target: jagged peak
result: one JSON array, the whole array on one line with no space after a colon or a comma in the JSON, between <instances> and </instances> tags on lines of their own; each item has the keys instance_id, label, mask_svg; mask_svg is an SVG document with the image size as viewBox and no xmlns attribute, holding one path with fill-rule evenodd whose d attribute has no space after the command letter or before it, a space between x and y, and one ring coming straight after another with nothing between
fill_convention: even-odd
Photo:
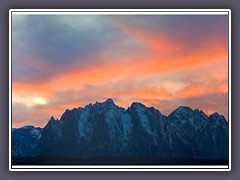
<instances>
[{"instance_id":1,"label":"jagged peak","mask_svg":"<svg viewBox=\"0 0 240 180\"><path fill-rule=\"evenodd\" d=\"M114 99L109 98L104 102L102 103L107 104L115 104L113 100Z\"/></svg>"},{"instance_id":2,"label":"jagged peak","mask_svg":"<svg viewBox=\"0 0 240 180\"><path fill-rule=\"evenodd\" d=\"M203 110L195 109L194 108L194 112L199 113L203 115L208 117L204 111Z\"/></svg>"},{"instance_id":3,"label":"jagged peak","mask_svg":"<svg viewBox=\"0 0 240 180\"><path fill-rule=\"evenodd\" d=\"M193 111L190 107L186 106L179 106L178 108L174 110L171 114L178 113L186 113L192 111Z\"/></svg>"},{"instance_id":4,"label":"jagged peak","mask_svg":"<svg viewBox=\"0 0 240 180\"><path fill-rule=\"evenodd\" d=\"M91 102L90 104L86 105L83 109L85 110L89 109L93 106Z\"/></svg>"},{"instance_id":5,"label":"jagged peak","mask_svg":"<svg viewBox=\"0 0 240 180\"><path fill-rule=\"evenodd\" d=\"M183 122L187 121L186 120L186 118L182 118L182 117L191 115L193 111L190 107L186 106L180 106L176 109L171 113L170 113L168 117L175 119L178 119L182 121Z\"/></svg>"},{"instance_id":6,"label":"jagged peak","mask_svg":"<svg viewBox=\"0 0 240 180\"><path fill-rule=\"evenodd\" d=\"M198 109L194 109L194 112L202 113L203 111Z\"/></svg>"},{"instance_id":7,"label":"jagged peak","mask_svg":"<svg viewBox=\"0 0 240 180\"><path fill-rule=\"evenodd\" d=\"M52 116L51 115L50 121L56 121L54 117Z\"/></svg>"},{"instance_id":8,"label":"jagged peak","mask_svg":"<svg viewBox=\"0 0 240 180\"><path fill-rule=\"evenodd\" d=\"M147 107L143 104L138 102L133 102L131 105L131 107L142 107L146 108Z\"/></svg>"},{"instance_id":9,"label":"jagged peak","mask_svg":"<svg viewBox=\"0 0 240 180\"><path fill-rule=\"evenodd\" d=\"M228 122L223 115L220 114L216 112L212 114L208 117L211 119L215 121L220 121L228 123L226 122Z\"/></svg>"},{"instance_id":10,"label":"jagged peak","mask_svg":"<svg viewBox=\"0 0 240 180\"><path fill-rule=\"evenodd\" d=\"M96 105L102 105L100 104L106 105L104 104L111 105L115 105L114 101L112 100L114 99L109 98L105 100L106 101L100 102L96 101L95 105L94 103L93 106Z\"/></svg>"},{"instance_id":11,"label":"jagged peak","mask_svg":"<svg viewBox=\"0 0 240 180\"><path fill-rule=\"evenodd\" d=\"M216 112L215 112L209 116L214 117L222 116L218 113Z\"/></svg>"},{"instance_id":12,"label":"jagged peak","mask_svg":"<svg viewBox=\"0 0 240 180\"><path fill-rule=\"evenodd\" d=\"M52 115L48 123L45 127L50 126L48 125L53 126L54 126L60 122L62 120L55 119Z\"/></svg>"},{"instance_id":13,"label":"jagged peak","mask_svg":"<svg viewBox=\"0 0 240 180\"><path fill-rule=\"evenodd\" d=\"M183 110L181 109L186 110L192 110L190 107L186 106L180 106L176 109Z\"/></svg>"}]
</instances>

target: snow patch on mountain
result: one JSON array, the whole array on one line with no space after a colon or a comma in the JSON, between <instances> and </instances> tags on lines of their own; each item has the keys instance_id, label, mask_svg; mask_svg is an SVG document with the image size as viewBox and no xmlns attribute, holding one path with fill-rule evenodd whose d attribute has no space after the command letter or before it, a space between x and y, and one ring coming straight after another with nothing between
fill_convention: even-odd
<instances>
[{"instance_id":1,"label":"snow patch on mountain","mask_svg":"<svg viewBox=\"0 0 240 180\"><path fill-rule=\"evenodd\" d=\"M80 112L80 117L78 121L78 128L79 132L78 132L80 139L84 137L88 139L88 135L90 131L90 129L87 124L88 122L88 117L90 113L90 111L91 105L89 106L87 106L83 109L85 110L80 111L81 113Z\"/></svg>"},{"instance_id":2,"label":"snow patch on mountain","mask_svg":"<svg viewBox=\"0 0 240 180\"><path fill-rule=\"evenodd\" d=\"M149 123L149 120L147 116L147 112L148 108L144 105L140 103L134 102L133 104L132 102L131 108L135 110L137 112L138 116L139 119L144 130L146 130L149 134L153 134L152 129Z\"/></svg>"},{"instance_id":3,"label":"snow patch on mountain","mask_svg":"<svg viewBox=\"0 0 240 180\"><path fill-rule=\"evenodd\" d=\"M128 140L132 129L133 124L132 123L130 115L127 113L122 113L121 115L123 127L123 136L125 140Z\"/></svg>"}]
</instances>

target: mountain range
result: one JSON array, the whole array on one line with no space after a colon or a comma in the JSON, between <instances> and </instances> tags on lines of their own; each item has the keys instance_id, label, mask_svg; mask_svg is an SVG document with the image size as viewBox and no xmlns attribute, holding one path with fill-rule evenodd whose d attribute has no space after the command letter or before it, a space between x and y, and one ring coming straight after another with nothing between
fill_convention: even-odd
<instances>
[{"instance_id":1,"label":"mountain range","mask_svg":"<svg viewBox=\"0 0 240 180\"><path fill-rule=\"evenodd\" d=\"M72 158L76 159L109 158L130 158L169 159L214 160L228 160L228 153L229 144L228 139L229 131L228 122L222 115L215 113L209 116L202 111L197 109L193 110L186 106L181 106L167 116L163 115L160 111L152 107L147 107L140 103L134 102L127 109L117 106L112 99L107 99L105 102L86 105L84 108L80 107L65 111L59 120L52 117L44 128L36 128L32 126L25 126L21 128L12 128L12 157L19 160L20 159L41 157L48 158Z\"/></svg>"}]
</instances>

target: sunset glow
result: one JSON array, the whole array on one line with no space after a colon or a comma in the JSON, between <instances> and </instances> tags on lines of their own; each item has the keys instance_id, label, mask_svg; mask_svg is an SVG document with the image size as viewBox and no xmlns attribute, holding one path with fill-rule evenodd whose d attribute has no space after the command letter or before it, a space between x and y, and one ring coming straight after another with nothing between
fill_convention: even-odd
<instances>
[{"instance_id":1,"label":"sunset glow","mask_svg":"<svg viewBox=\"0 0 240 180\"><path fill-rule=\"evenodd\" d=\"M188 106L194 109L200 109L209 115L215 112L224 115L228 120L228 16L223 15L129 15L12 15L12 117L13 127L20 127L24 125L45 126L51 116L60 119L63 111L77 107L83 107L89 103L102 102L111 97L116 104L125 108L129 107L132 102L140 102L148 106L152 106L159 110L162 114L167 115L181 105Z\"/></svg>"}]
</instances>

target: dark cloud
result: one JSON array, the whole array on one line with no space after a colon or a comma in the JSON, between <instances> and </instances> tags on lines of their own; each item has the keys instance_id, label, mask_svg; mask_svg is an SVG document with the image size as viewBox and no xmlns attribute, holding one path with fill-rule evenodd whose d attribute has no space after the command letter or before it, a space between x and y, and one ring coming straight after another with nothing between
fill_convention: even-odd
<instances>
[{"instance_id":1,"label":"dark cloud","mask_svg":"<svg viewBox=\"0 0 240 180\"><path fill-rule=\"evenodd\" d=\"M80 70L93 65L119 60L123 61L127 59L131 59L135 60L134 55L143 54L138 59L144 58L147 59L147 47L132 36L126 34L120 29L114 25L113 21L117 21L119 18L125 21L132 27L136 27L144 30L153 37L155 37L160 34L178 43L183 44L187 47L178 52L171 55L176 56L190 54L196 49L205 48L207 44L219 39L228 39L228 27L227 25L228 21L227 16L201 16L196 15L190 16L175 16L157 15L121 16L69 15L13 15L12 30L12 50L13 80L28 82L40 82L72 70ZM41 63L45 60L45 64ZM205 39L203 44L202 39Z\"/></svg>"},{"instance_id":2,"label":"dark cloud","mask_svg":"<svg viewBox=\"0 0 240 180\"><path fill-rule=\"evenodd\" d=\"M12 49L13 79L18 81L29 82L41 82L70 70L80 70L93 65L111 62L109 61L123 60L130 56L135 54L139 51L143 52L145 48L132 38L127 37L122 32L111 25L111 21L108 20L108 16L80 15L13 15L12 30Z\"/></svg>"},{"instance_id":3,"label":"dark cloud","mask_svg":"<svg viewBox=\"0 0 240 180\"><path fill-rule=\"evenodd\" d=\"M139 27L140 28L145 30L154 36L162 33L167 36L180 41L183 43L190 43L190 41L195 41L205 37L209 38L210 37L216 36L228 38L228 15L147 15L149 16L144 15L140 15L136 16L133 15L129 16L118 16L122 19L128 23Z\"/></svg>"},{"instance_id":4,"label":"dark cloud","mask_svg":"<svg viewBox=\"0 0 240 180\"><path fill-rule=\"evenodd\" d=\"M182 48L178 51L171 54L174 56L185 56L194 52L195 50L204 49L208 46L216 41L221 41L227 48L228 42L228 15L147 15L140 15L136 16L132 15L130 16L118 16L117 20L119 19L127 24L131 27L137 27L142 30L149 34L154 38L164 37L177 44L181 44Z\"/></svg>"},{"instance_id":5,"label":"dark cloud","mask_svg":"<svg viewBox=\"0 0 240 180\"><path fill-rule=\"evenodd\" d=\"M99 47L101 42L96 40L97 37L102 30L101 27L95 27L98 25L94 25L97 21L97 17L84 17L80 16L74 17L42 15L25 15L23 18L25 23L21 24L20 22L16 23L14 16L19 16L14 14L13 19L13 47L21 47L20 51L21 50L34 56L40 57L59 63L66 63L70 60L74 59L76 55L80 56L84 58L89 51L96 51ZM86 18L91 20L93 24L90 23L86 20ZM72 23L78 23L78 26ZM100 38L105 39L101 35Z\"/></svg>"}]
</instances>

